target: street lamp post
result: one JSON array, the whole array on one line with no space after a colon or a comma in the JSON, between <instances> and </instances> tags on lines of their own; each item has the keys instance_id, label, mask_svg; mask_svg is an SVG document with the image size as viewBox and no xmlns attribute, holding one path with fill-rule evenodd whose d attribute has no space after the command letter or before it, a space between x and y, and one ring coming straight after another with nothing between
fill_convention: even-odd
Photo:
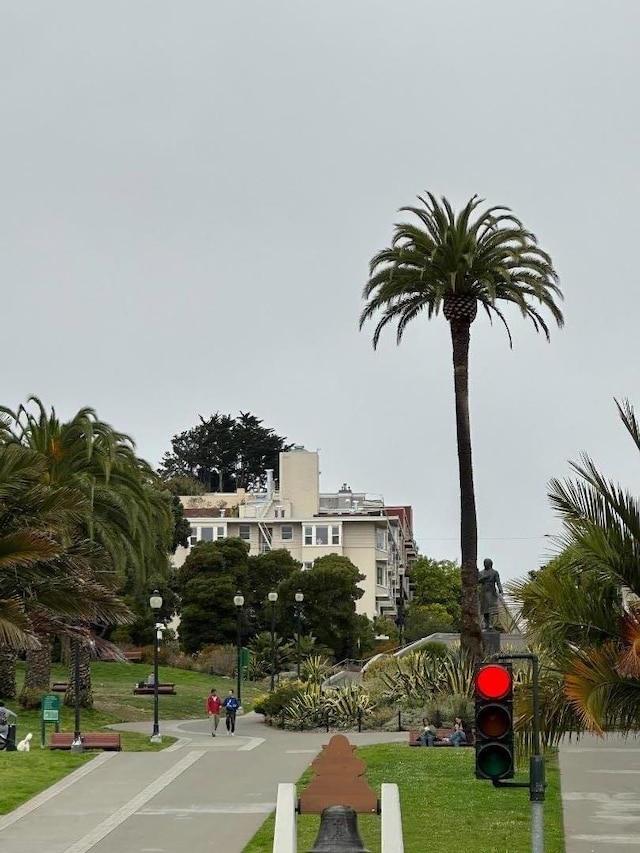
<instances>
[{"instance_id":1,"label":"street lamp post","mask_svg":"<svg viewBox=\"0 0 640 853\"><path fill-rule=\"evenodd\" d=\"M297 637L296 649L297 671L297 679L300 680L301 661L300 652L301 617L302 613L302 604L304 600L304 595L300 589L295 594L296 609Z\"/></svg>"},{"instance_id":2,"label":"street lamp post","mask_svg":"<svg viewBox=\"0 0 640 853\"><path fill-rule=\"evenodd\" d=\"M163 600L158 590L154 590L149 600L150 606L153 612L154 630L154 710L153 731L150 740L153 743L160 743L162 740L159 730L159 700L158 687L159 677L158 673L159 639L162 635L158 626L159 612L162 606Z\"/></svg>"},{"instance_id":3,"label":"street lamp post","mask_svg":"<svg viewBox=\"0 0 640 853\"><path fill-rule=\"evenodd\" d=\"M242 627L241 620L242 608L244 604L244 596L238 591L234 597L234 604L236 608L237 616L237 689L236 693L239 705L241 702L241 693L242 673L241 669L242 645Z\"/></svg>"},{"instance_id":4,"label":"street lamp post","mask_svg":"<svg viewBox=\"0 0 640 853\"><path fill-rule=\"evenodd\" d=\"M75 635L73 643L73 654L74 660L73 673L74 695L74 735L70 751L76 753L81 753L84 751L81 734L80 713L80 637Z\"/></svg>"},{"instance_id":5,"label":"street lamp post","mask_svg":"<svg viewBox=\"0 0 640 853\"><path fill-rule=\"evenodd\" d=\"M273 692L275 687L276 652L275 639L275 609L278 598L278 594L276 591L268 592L268 599L271 605L271 672L270 691Z\"/></svg>"}]
</instances>

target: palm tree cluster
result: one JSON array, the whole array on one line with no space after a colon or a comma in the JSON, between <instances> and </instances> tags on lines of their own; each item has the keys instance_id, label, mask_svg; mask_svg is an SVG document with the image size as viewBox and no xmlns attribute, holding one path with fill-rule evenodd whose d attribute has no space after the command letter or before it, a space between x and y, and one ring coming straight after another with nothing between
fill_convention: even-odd
<instances>
[{"instance_id":1,"label":"palm tree cluster","mask_svg":"<svg viewBox=\"0 0 640 853\"><path fill-rule=\"evenodd\" d=\"M360 328L369 320L377 318L372 345L377 346L382 332L390 324L396 324L396 337L399 345L409 324L422 315L430 319L442 312L450 327L452 346L460 496L462 593L461 640L464 649L476 659L482 655L482 639L479 621L477 551L477 522L473 472L468 390L470 331L480 306L491 320L496 316L504 326L511 344L511 335L501 306L512 305L549 339L549 329L542 311L547 311L559 326L563 326L563 315L557 303L562 296L551 257L539 246L536 238L507 207L496 206L478 210L483 201L474 195L457 214L447 198L438 199L431 193L419 198L421 205L400 208L418 220L396 224L391 244L371 259L369 279L362 292L366 303L360 317Z\"/></svg>"},{"instance_id":2,"label":"palm tree cluster","mask_svg":"<svg viewBox=\"0 0 640 853\"><path fill-rule=\"evenodd\" d=\"M632 731L640 727L640 500L618 484L604 476L590 457L584 454L579 462L571 464L578 479L553 480L550 485L550 501L563 520L563 533L560 539L561 552L558 557L522 582L512 584L510 591L518 602L527 624L527 632L544 653L559 677L557 731L567 726L567 702L572 725L600 732L612 726ZM619 415L636 448L640 451L640 426L630 402L616 402Z\"/></svg>"},{"instance_id":3,"label":"palm tree cluster","mask_svg":"<svg viewBox=\"0 0 640 853\"><path fill-rule=\"evenodd\" d=\"M85 407L65 423L57 418L54 408L48 413L41 401L34 397L15 411L0 406L0 698L15 697L15 658L20 651L26 654L27 668L21 702L28 707L50 686L51 645L55 638L76 640L86 664L92 649L106 645L102 638L107 626L132 622L132 614L118 593L125 583L136 588L146 587L150 579L167 576L172 536L171 497L148 464L136 456L133 440L99 419L93 410ZM91 705L90 668L85 664L79 688L84 705ZM65 702L74 701L72 679Z\"/></svg>"}]
</instances>

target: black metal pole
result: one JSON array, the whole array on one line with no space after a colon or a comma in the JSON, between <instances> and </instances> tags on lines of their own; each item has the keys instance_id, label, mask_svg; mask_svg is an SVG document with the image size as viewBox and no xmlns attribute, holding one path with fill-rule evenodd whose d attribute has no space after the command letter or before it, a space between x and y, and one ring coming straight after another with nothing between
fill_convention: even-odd
<instances>
[{"instance_id":1,"label":"black metal pole","mask_svg":"<svg viewBox=\"0 0 640 853\"><path fill-rule=\"evenodd\" d=\"M270 691L273 692L275 688L275 676L276 660L275 637L275 602L271 602L271 672Z\"/></svg>"},{"instance_id":2,"label":"black metal pole","mask_svg":"<svg viewBox=\"0 0 640 853\"><path fill-rule=\"evenodd\" d=\"M300 644L301 620L301 608L298 604L297 611L297 650L296 654L297 658L297 679L300 680L301 674L301 667Z\"/></svg>"},{"instance_id":3,"label":"black metal pole","mask_svg":"<svg viewBox=\"0 0 640 853\"><path fill-rule=\"evenodd\" d=\"M154 715L152 739L159 740L160 736L159 731L159 705L158 682L159 678L158 671L158 659L159 655L158 644L158 631L157 627L158 617L158 611L154 611L154 699Z\"/></svg>"},{"instance_id":4,"label":"black metal pole","mask_svg":"<svg viewBox=\"0 0 640 853\"><path fill-rule=\"evenodd\" d=\"M83 752L81 732L80 712L80 638L76 636L73 643L74 664L73 669L74 701L74 736L71 750L75 752Z\"/></svg>"},{"instance_id":5,"label":"black metal pole","mask_svg":"<svg viewBox=\"0 0 640 853\"><path fill-rule=\"evenodd\" d=\"M242 672L241 666L242 650L242 637L241 614L241 606L237 606L237 691L236 691L239 704L241 704L241 694Z\"/></svg>"}]
</instances>

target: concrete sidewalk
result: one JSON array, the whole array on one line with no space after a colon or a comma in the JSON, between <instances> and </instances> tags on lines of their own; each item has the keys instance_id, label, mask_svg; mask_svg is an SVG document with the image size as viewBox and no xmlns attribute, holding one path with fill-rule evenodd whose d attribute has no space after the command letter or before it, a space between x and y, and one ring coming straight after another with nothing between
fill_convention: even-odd
<instances>
[{"instance_id":1,"label":"concrete sidewalk","mask_svg":"<svg viewBox=\"0 0 640 853\"><path fill-rule=\"evenodd\" d=\"M635 737L625 738L619 735L609 735L603 739L587 734L576 742L565 741L560 748L560 760L566 853L611 853L640 847L640 741Z\"/></svg>"},{"instance_id":2,"label":"concrete sidewalk","mask_svg":"<svg viewBox=\"0 0 640 853\"><path fill-rule=\"evenodd\" d=\"M203 853L214 850L240 853L275 805L278 782L295 782L332 735L328 734L285 732L264 726L261 715L239 716L235 738L220 729L217 737L212 739L208 720L161 722L161 732L180 738L176 744L158 753L104 753L17 810L0 819L0 849L5 853L35 853L44 849L49 853L150 853ZM349 733L349 738L354 745L406 740L406 733ZM148 731L148 724L124 724L113 728Z\"/></svg>"}]
</instances>

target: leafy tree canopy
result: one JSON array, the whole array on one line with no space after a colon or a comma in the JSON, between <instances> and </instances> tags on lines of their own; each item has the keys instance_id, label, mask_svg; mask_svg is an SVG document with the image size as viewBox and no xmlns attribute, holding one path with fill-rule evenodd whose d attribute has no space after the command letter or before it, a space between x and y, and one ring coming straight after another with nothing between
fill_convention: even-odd
<instances>
[{"instance_id":1,"label":"leafy tree canopy","mask_svg":"<svg viewBox=\"0 0 640 853\"><path fill-rule=\"evenodd\" d=\"M418 605L412 602L409 608L405 625L405 638L408 643L429 636L434 633L441 632L449 633L454 631L452 620L446 608L441 604Z\"/></svg>"},{"instance_id":2,"label":"leafy tree canopy","mask_svg":"<svg viewBox=\"0 0 640 853\"><path fill-rule=\"evenodd\" d=\"M180 641L185 651L192 652L212 643L236 642L237 616L233 599L237 591L245 597L243 609L243 638L245 642L262 631L269 630L271 613L267 596L271 590L279 591L281 584L294 573L300 566L285 549L248 557L248 544L236 537L223 540L200 543L194 547L177 574L176 588L181 600L181 621L179 631ZM287 613L287 602L281 597L278 602L278 613ZM279 615L277 633L291 637L292 631L284 633Z\"/></svg>"},{"instance_id":3,"label":"leafy tree canopy","mask_svg":"<svg viewBox=\"0 0 640 853\"><path fill-rule=\"evenodd\" d=\"M239 539L226 539L221 541L200 543L193 548L182 567L178 571L177 584L181 602L181 620L179 630L180 643L185 652L192 653L206 645L233 641L235 636L236 616L233 598L237 589L241 587L247 571L248 545Z\"/></svg>"},{"instance_id":4,"label":"leafy tree canopy","mask_svg":"<svg viewBox=\"0 0 640 853\"><path fill-rule=\"evenodd\" d=\"M254 489L264 486L266 469L273 469L277 477L279 464L279 453L290 449L293 445L287 444L285 438L276 434L274 430L263 425L263 421L250 413L240 412L239 417L217 413L206 419L200 416L200 423L189 430L174 436L171 441L172 450L164 454L159 470L164 479L189 478L203 485L206 490L212 492L234 492L238 487Z\"/></svg>"},{"instance_id":5,"label":"leafy tree canopy","mask_svg":"<svg viewBox=\"0 0 640 853\"><path fill-rule=\"evenodd\" d=\"M448 628L438 628L434 630L458 631L460 626L461 606L461 572L460 567L456 562L447 560L436 560L426 557L420 557L411 568L411 578L415 583L415 589L412 606L429 607L440 605L442 611L432 611L435 622L448 624Z\"/></svg>"},{"instance_id":6,"label":"leafy tree canopy","mask_svg":"<svg viewBox=\"0 0 640 853\"><path fill-rule=\"evenodd\" d=\"M300 589L304 595L304 630L313 634L321 644L330 647L338 660L356 656L359 631L355 603L365 593L357 584L365 578L349 559L335 554L330 554L316 560L309 571L296 570L279 586L280 601L293 601L296 590Z\"/></svg>"},{"instance_id":7,"label":"leafy tree canopy","mask_svg":"<svg viewBox=\"0 0 640 853\"><path fill-rule=\"evenodd\" d=\"M245 619L251 631L257 633L268 630L270 626L270 607L268 603L268 594L272 591L279 591L280 584L295 572L301 570L301 564L292 557L289 551L285 549L280 549L249 557L246 577L241 590L245 598ZM284 614L289 610L289 616L293 615L293 597L290 602L285 600L280 601L280 608ZM277 633L282 633L281 626ZM288 626L290 621L286 619Z\"/></svg>"}]
</instances>

